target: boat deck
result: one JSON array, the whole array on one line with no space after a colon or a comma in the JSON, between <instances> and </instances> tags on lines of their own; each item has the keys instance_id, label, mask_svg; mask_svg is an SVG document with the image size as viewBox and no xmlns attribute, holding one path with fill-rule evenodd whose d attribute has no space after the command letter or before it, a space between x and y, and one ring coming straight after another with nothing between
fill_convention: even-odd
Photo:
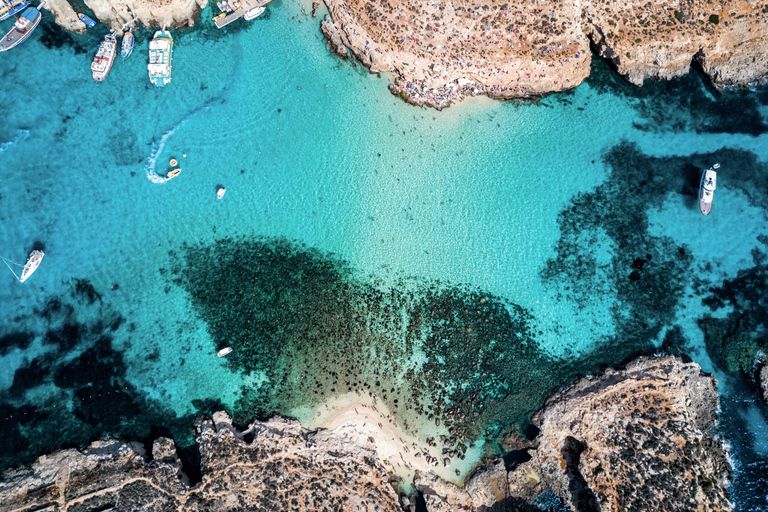
<instances>
[{"instance_id":1,"label":"boat deck","mask_svg":"<svg viewBox=\"0 0 768 512\"><path fill-rule=\"evenodd\" d=\"M266 6L272 0L240 0L240 7L222 18L214 21L215 25L220 29L245 15L245 13L256 7Z\"/></svg>"}]
</instances>

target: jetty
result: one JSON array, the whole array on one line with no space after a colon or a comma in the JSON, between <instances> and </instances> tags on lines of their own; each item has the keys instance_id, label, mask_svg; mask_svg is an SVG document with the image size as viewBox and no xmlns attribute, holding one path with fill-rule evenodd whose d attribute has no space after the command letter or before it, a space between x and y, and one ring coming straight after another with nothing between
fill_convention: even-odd
<instances>
[{"instance_id":1,"label":"jetty","mask_svg":"<svg viewBox=\"0 0 768 512\"><path fill-rule=\"evenodd\" d=\"M245 15L245 13L255 8L265 6L273 0L233 0L228 4L234 7L234 10L224 17L213 20L217 28L220 29Z\"/></svg>"}]
</instances>

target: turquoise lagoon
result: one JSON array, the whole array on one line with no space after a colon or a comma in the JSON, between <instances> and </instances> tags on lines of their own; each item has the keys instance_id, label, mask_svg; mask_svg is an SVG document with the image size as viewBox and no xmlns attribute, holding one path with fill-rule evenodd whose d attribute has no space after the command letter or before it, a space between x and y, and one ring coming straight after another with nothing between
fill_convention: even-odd
<instances>
[{"instance_id":1,"label":"turquoise lagoon","mask_svg":"<svg viewBox=\"0 0 768 512\"><path fill-rule=\"evenodd\" d=\"M0 59L3 88L0 110L0 255L22 263L31 248L42 245L47 255L39 271L22 286L6 271L0 291L0 378L4 469L62 446L78 446L104 433L142 439L170 432L194 464L190 430L197 414L225 407L242 423L275 412L297 416L344 392L374 393L390 407L397 421L423 438L441 433L428 416L448 417L457 441L495 451L501 434L520 427L549 393L579 376L657 349L686 353L720 378L725 434L732 439L736 472L732 495L740 511L765 508L766 413L748 379L707 350L707 339L745 325L758 345L767 322L757 306L765 293L768 226L766 90L717 94L697 75L635 90L597 61L587 84L529 105L474 99L440 112L408 106L387 92L387 80L329 54L317 26L300 3L275 2L263 18L219 32L203 19L196 29L175 32L173 83L162 90L150 86L146 74L147 33L139 35L133 57L117 62L106 82L94 84L88 68L100 34L68 37L47 22L32 39ZM704 219L693 202L701 167L722 163L714 214ZM169 158L179 159L182 175L165 183ZM216 357L216 350L229 344L236 350L227 360ZM226 197L216 200L217 186L227 187Z\"/></svg>"}]
</instances>

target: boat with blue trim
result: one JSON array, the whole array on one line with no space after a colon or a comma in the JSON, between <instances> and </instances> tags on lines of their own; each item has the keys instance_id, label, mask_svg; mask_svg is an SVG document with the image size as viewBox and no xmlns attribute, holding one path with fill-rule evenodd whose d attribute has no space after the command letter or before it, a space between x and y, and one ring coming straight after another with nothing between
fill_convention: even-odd
<instances>
[{"instance_id":1,"label":"boat with blue trim","mask_svg":"<svg viewBox=\"0 0 768 512\"><path fill-rule=\"evenodd\" d=\"M135 38L130 28L123 36L121 47L121 59L124 60L128 58L131 54L133 50Z\"/></svg>"},{"instance_id":2,"label":"boat with blue trim","mask_svg":"<svg viewBox=\"0 0 768 512\"><path fill-rule=\"evenodd\" d=\"M10 2L3 0L0 6L0 21L4 21L14 15L20 12L24 9L29 6L30 2L29 0L23 0L14 2Z\"/></svg>"},{"instance_id":3,"label":"boat with blue trim","mask_svg":"<svg viewBox=\"0 0 768 512\"><path fill-rule=\"evenodd\" d=\"M173 40L170 33L163 28L163 30L157 31L149 46L149 57L148 72L150 80L155 86L161 87L171 82L172 64Z\"/></svg>"},{"instance_id":4,"label":"boat with blue trim","mask_svg":"<svg viewBox=\"0 0 768 512\"><path fill-rule=\"evenodd\" d=\"M83 13L78 13L78 18L89 28L93 28L96 24L96 23L92 18L87 15Z\"/></svg>"},{"instance_id":5,"label":"boat with blue trim","mask_svg":"<svg viewBox=\"0 0 768 512\"><path fill-rule=\"evenodd\" d=\"M28 7L17 19L10 31L5 34L0 41L0 52L10 50L28 38L38 25L41 19L41 14L39 10L46 2L42 2L38 7Z\"/></svg>"}]
</instances>

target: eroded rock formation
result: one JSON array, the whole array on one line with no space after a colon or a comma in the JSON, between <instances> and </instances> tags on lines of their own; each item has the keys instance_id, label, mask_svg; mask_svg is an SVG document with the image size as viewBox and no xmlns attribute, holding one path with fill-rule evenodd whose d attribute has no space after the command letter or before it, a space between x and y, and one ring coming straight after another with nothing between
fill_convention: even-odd
<instances>
[{"instance_id":1,"label":"eroded rock formation","mask_svg":"<svg viewBox=\"0 0 768 512\"><path fill-rule=\"evenodd\" d=\"M415 485L430 512L478 512L492 510L530 510L547 495L575 510L731 511L727 490L729 471L722 443L711 434L718 402L715 378L701 372L699 366L670 356L640 358L622 370L608 370L600 377L586 378L551 398L533 420L540 430L524 458L487 460L460 489L430 473L416 475ZM245 432L236 431L226 413L218 412L212 420L200 419L195 426L201 455L202 482L191 487L183 472L172 440L161 438L154 442L151 458L139 444L103 439L82 451L66 450L42 458L31 468L7 473L0 485L0 510L90 511L95 510L145 511L264 510L363 510L392 511L415 508L415 501L404 497L399 503L372 442L362 440L353 423L329 431L305 432L297 422L278 418L252 424Z\"/></svg>"},{"instance_id":2,"label":"eroded rock formation","mask_svg":"<svg viewBox=\"0 0 768 512\"><path fill-rule=\"evenodd\" d=\"M331 17L323 22L322 30L342 55L348 49L373 72L390 71L394 77L393 91L410 102L442 108L467 96L481 94L501 98L524 97L576 87L588 76L590 67L590 43L632 83L641 85L645 79L666 79L687 73L692 63L696 61L716 85L746 85L764 78L768 72L768 1L734 0L719 2L688 0L661 3L640 1L588 0L555 3L543 0L501 2L482 0L470 3L447 2L433 3L416 0L369 2L362 0L326 0Z\"/></svg>"}]
</instances>

